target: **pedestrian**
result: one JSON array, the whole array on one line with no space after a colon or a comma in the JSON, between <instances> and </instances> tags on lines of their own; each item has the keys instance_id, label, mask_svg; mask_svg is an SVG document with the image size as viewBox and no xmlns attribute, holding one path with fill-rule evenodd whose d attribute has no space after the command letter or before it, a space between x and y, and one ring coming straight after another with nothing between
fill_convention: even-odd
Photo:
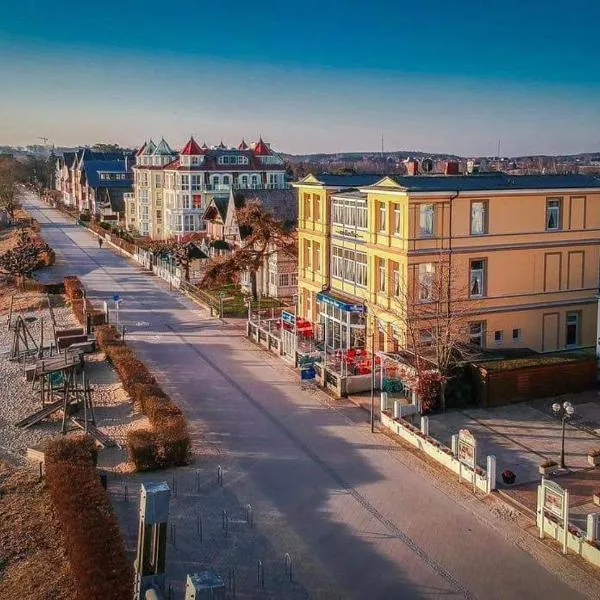
<instances>
[{"instance_id":1,"label":"pedestrian","mask_svg":"<svg viewBox=\"0 0 600 600\"><path fill-rule=\"evenodd\" d=\"M100 250L102 247L103 243L103 239L102 237L98 237L98 243Z\"/></svg>"}]
</instances>

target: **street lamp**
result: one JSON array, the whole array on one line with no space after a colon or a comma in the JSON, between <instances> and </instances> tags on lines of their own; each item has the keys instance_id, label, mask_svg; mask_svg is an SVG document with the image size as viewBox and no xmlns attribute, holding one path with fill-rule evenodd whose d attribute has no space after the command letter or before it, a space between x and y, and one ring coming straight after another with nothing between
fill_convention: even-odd
<instances>
[{"instance_id":1,"label":"street lamp","mask_svg":"<svg viewBox=\"0 0 600 600\"><path fill-rule=\"evenodd\" d=\"M573 406L570 402L566 401L562 404L556 403L552 404L552 409L555 416L561 419L562 423L561 453L560 458L560 465L561 469L565 469L565 431L566 421L572 417L575 411Z\"/></svg>"}]
</instances>

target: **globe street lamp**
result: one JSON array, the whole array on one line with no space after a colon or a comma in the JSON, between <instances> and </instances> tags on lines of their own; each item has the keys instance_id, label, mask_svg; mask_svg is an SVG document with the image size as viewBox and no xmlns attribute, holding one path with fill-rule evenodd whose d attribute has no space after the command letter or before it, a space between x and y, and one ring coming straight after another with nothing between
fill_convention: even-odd
<instances>
[{"instance_id":1,"label":"globe street lamp","mask_svg":"<svg viewBox=\"0 0 600 600\"><path fill-rule=\"evenodd\" d=\"M573 406L570 402L566 401L562 404L556 403L552 404L552 410L556 417L561 419L562 423L561 453L560 458L560 468L565 470L565 429L566 421L571 418L575 411Z\"/></svg>"}]
</instances>

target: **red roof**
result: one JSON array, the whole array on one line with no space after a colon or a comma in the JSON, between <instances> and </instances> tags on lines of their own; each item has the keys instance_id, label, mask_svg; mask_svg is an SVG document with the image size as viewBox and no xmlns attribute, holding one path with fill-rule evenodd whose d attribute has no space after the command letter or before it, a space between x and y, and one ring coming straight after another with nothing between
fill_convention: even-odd
<instances>
[{"instance_id":1,"label":"red roof","mask_svg":"<svg viewBox=\"0 0 600 600\"><path fill-rule=\"evenodd\" d=\"M180 153L182 155L201 155L205 153L200 146L196 142L192 136L186 145Z\"/></svg>"},{"instance_id":2,"label":"red roof","mask_svg":"<svg viewBox=\"0 0 600 600\"><path fill-rule=\"evenodd\" d=\"M249 149L248 145L246 144L245 139L242 139L242 140L238 147L239 150L245 150Z\"/></svg>"},{"instance_id":3,"label":"red roof","mask_svg":"<svg viewBox=\"0 0 600 600\"><path fill-rule=\"evenodd\" d=\"M254 154L260 156L270 155L271 153L270 149L269 148L264 142L261 137L259 141L256 145L254 149Z\"/></svg>"},{"instance_id":4,"label":"red roof","mask_svg":"<svg viewBox=\"0 0 600 600\"><path fill-rule=\"evenodd\" d=\"M137 156L141 155L145 148L146 148L147 144L147 142L144 142L142 146L137 150L136 155Z\"/></svg>"}]
</instances>

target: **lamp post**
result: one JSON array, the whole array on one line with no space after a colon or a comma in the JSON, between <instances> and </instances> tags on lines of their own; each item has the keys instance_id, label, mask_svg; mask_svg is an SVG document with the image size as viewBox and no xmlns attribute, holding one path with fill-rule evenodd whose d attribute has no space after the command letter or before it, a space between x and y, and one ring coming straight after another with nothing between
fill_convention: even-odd
<instances>
[{"instance_id":1,"label":"lamp post","mask_svg":"<svg viewBox=\"0 0 600 600\"><path fill-rule=\"evenodd\" d=\"M560 456L560 468L565 470L565 437L566 421L572 417L575 411L573 405L569 402L565 401L562 405L558 403L553 403L552 408L554 415L562 421L561 453Z\"/></svg>"},{"instance_id":2,"label":"lamp post","mask_svg":"<svg viewBox=\"0 0 600 600\"><path fill-rule=\"evenodd\" d=\"M375 331L374 326L371 335L371 385L370 408L370 419L371 433L374 433L374 400L375 378L375 348L374 350L375 342Z\"/></svg>"}]
</instances>

